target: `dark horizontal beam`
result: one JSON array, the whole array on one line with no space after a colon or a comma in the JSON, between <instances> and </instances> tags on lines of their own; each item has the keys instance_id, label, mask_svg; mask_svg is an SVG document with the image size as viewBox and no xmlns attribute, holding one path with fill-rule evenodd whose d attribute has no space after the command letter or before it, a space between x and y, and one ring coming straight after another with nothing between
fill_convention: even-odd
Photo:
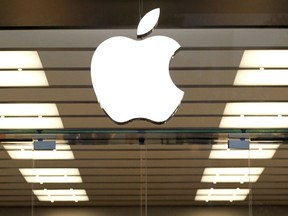
<instances>
[{"instance_id":1,"label":"dark horizontal beam","mask_svg":"<svg viewBox=\"0 0 288 216\"><path fill-rule=\"evenodd\" d=\"M161 7L161 14L158 28L190 28L201 27L205 28L210 27L288 27L288 0L255 0L251 1L247 0L236 1L226 0L204 0L200 1L182 0L177 2L170 0L164 0L154 1L148 0L143 2L132 0L121 1L113 0L45 0L27 0L23 1L15 0L2 0L0 3L0 12L1 16L0 23L0 29L103 29L136 28L141 16L152 9L157 7Z\"/></svg>"}]
</instances>

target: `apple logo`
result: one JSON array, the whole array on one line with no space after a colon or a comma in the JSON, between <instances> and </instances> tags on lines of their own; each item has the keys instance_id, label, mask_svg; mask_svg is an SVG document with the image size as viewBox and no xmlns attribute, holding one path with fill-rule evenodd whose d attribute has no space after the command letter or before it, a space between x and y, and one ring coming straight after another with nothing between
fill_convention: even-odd
<instances>
[{"instance_id":1,"label":"apple logo","mask_svg":"<svg viewBox=\"0 0 288 216\"><path fill-rule=\"evenodd\" d=\"M122 36L117 36L107 39L98 46L93 55L91 65L91 75L93 87L98 101L101 107L114 122L121 124L137 119L143 119L160 124L166 122L175 113L183 98L184 92L177 88L171 79L169 72L169 65L171 58L181 46L174 40L165 36L155 36L144 39L150 33L157 23L160 15L160 9L158 8L147 13L140 21L137 30L138 41Z\"/></svg>"}]
</instances>

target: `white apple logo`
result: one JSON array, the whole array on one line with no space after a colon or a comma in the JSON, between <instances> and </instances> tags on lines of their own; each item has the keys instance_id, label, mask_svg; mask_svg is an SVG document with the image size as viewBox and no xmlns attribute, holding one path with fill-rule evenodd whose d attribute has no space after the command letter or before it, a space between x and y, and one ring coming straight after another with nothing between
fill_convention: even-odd
<instances>
[{"instance_id":1,"label":"white apple logo","mask_svg":"<svg viewBox=\"0 0 288 216\"><path fill-rule=\"evenodd\" d=\"M123 123L136 119L144 119L149 120L155 123L164 123L175 113L183 98L184 92L177 88L171 80L169 72L169 65L171 58L180 47L176 41L168 37L162 36L155 36L142 40L133 40L129 38L121 36L117 36L108 39L101 43L96 50L92 58L91 67L91 75L94 90L101 107L114 122ZM137 29L137 34L141 39L149 34L157 23L161 10L157 8L146 14L141 20Z\"/></svg>"}]
</instances>

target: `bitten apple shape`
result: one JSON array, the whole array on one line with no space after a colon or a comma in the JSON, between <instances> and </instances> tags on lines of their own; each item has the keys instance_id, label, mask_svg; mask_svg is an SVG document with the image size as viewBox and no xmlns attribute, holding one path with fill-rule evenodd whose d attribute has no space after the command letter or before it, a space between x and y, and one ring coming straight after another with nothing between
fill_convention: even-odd
<instances>
[{"instance_id":1,"label":"bitten apple shape","mask_svg":"<svg viewBox=\"0 0 288 216\"><path fill-rule=\"evenodd\" d=\"M99 45L92 58L91 69L92 84L99 103L101 107L114 122L121 123L125 123L134 119L146 119L156 123L164 123L174 114L181 102L184 92L177 88L171 80L169 72L169 65L171 58L180 47L176 41L168 37L162 36L155 36L142 40L135 40L121 36L117 36L108 39ZM152 12L160 9L155 9L144 16L139 24L140 26L142 20ZM148 30L144 30L141 34L146 34Z\"/></svg>"}]
</instances>

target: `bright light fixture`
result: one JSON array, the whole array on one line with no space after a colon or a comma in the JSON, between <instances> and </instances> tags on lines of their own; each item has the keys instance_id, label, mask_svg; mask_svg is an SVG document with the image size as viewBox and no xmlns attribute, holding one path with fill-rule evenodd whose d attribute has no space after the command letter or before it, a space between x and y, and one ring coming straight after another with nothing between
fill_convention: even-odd
<instances>
[{"instance_id":1,"label":"bright light fixture","mask_svg":"<svg viewBox=\"0 0 288 216\"><path fill-rule=\"evenodd\" d=\"M35 176L37 175L42 176L46 175L47 176L65 176L63 175L72 176L72 175L75 176L80 175L79 169L77 168L31 168L33 169L27 168L21 168L23 169L19 169L22 175L29 176Z\"/></svg>"},{"instance_id":2,"label":"bright light fixture","mask_svg":"<svg viewBox=\"0 0 288 216\"><path fill-rule=\"evenodd\" d=\"M238 189L240 188L234 189L216 189L210 188L212 189L198 189L196 195L195 200L198 201L207 201L205 202L212 201L228 201L232 202L233 201L244 201L249 193L249 189Z\"/></svg>"},{"instance_id":3,"label":"bright light fixture","mask_svg":"<svg viewBox=\"0 0 288 216\"><path fill-rule=\"evenodd\" d=\"M264 69L260 69L258 70L238 70L237 74L234 81L234 85L264 85L262 86L269 85L288 85L288 70L281 69L277 70Z\"/></svg>"},{"instance_id":4,"label":"bright light fixture","mask_svg":"<svg viewBox=\"0 0 288 216\"><path fill-rule=\"evenodd\" d=\"M219 127L222 128L286 128L288 125L288 118L281 115L288 115L288 103L284 102L246 102L242 103L227 103L223 115L224 115L221 120ZM226 115L239 115L237 116L225 116ZM270 116L264 116L268 114Z\"/></svg>"},{"instance_id":5,"label":"bright light fixture","mask_svg":"<svg viewBox=\"0 0 288 216\"><path fill-rule=\"evenodd\" d=\"M40 201L48 201L52 202L57 201L72 201L76 202L81 201L89 201L89 199L85 190L81 189L67 189L51 190L46 189L42 190L33 190L33 192L37 197L39 200Z\"/></svg>"},{"instance_id":6,"label":"bright light fixture","mask_svg":"<svg viewBox=\"0 0 288 216\"><path fill-rule=\"evenodd\" d=\"M59 129L64 127L62 123L62 121L60 117L41 117L43 116L37 117L7 117L1 116L0 121L0 129L54 129L58 128Z\"/></svg>"},{"instance_id":7,"label":"bright light fixture","mask_svg":"<svg viewBox=\"0 0 288 216\"><path fill-rule=\"evenodd\" d=\"M288 127L288 118L281 115L288 115L288 103L284 102L245 102L243 103L227 103L219 127L222 128L284 128ZM239 115L237 116L224 116L226 115Z\"/></svg>"},{"instance_id":8,"label":"bright light fixture","mask_svg":"<svg viewBox=\"0 0 288 216\"><path fill-rule=\"evenodd\" d=\"M38 55L37 51L0 51L0 60L1 58L0 65L0 86L49 86L44 70L28 70L31 69L42 69L43 67L40 59ZM6 69L15 69L13 70L4 70Z\"/></svg>"},{"instance_id":9,"label":"bright light fixture","mask_svg":"<svg viewBox=\"0 0 288 216\"><path fill-rule=\"evenodd\" d=\"M56 144L56 149L54 150L33 150L33 144L31 143L26 143L28 144L23 144L19 145L11 144L3 145L3 146L8 153L11 158L14 159L23 159L44 160L59 160L70 159L74 159L74 156L69 145L61 144Z\"/></svg>"},{"instance_id":10,"label":"bright light fixture","mask_svg":"<svg viewBox=\"0 0 288 216\"><path fill-rule=\"evenodd\" d=\"M248 158L255 159L272 159L276 151L279 146L278 144L250 144L250 150L245 150L229 149L227 144L217 144L212 146L212 149L209 156L209 159L250 159Z\"/></svg>"},{"instance_id":11,"label":"bright light fixture","mask_svg":"<svg viewBox=\"0 0 288 216\"><path fill-rule=\"evenodd\" d=\"M278 117L278 115L288 115L288 103L286 102L246 102L240 103L234 102L236 103L227 103L223 114L226 115L244 115L245 117L248 115L273 115Z\"/></svg>"},{"instance_id":12,"label":"bright light fixture","mask_svg":"<svg viewBox=\"0 0 288 216\"><path fill-rule=\"evenodd\" d=\"M266 117L250 116L231 117L224 116L221 120L219 127L222 128L242 128L240 129L247 128L287 128L288 126L288 117L276 116L264 116Z\"/></svg>"},{"instance_id":13,"label":"bright light fixture","mask_svg":"<svg viewBox=\"0 0 288 216\"><path fill-rule=\"evenodd\" d=\"M37 51L0 51L0 60L1 58L0 65L0 69L16 69L35 68L39 68L37 69L43 68L42 64ZM14 78L17 79L19 78Z\"/></svg>"},{"instance_id":14,"label":"bright light fixture","mask_svg":"<svg viewBox=\"0 0 288 216\"><path fill-rule=\"evenodd\" d=\"M236 168L238 167L235 167L231 168L205 168L201 181L202 182L213 182L214 184L220 182L238 182L242 183L247 182L256 182L261 174L263 172L264 168L257 168L253 167L253 168L246 167Z\"/></svg>"},{"instance_id":15,"label":"bright light fixture","mask_svg":"<svg viewBox=\"0 0 288 216\"><path fill-rule=\"evenodd\" d=\"M0 104L0 129L46 129L63 128L63 124L60 117L47 117L50 116L59 116L59 113L56 104L34 104L24 103L22 104L10 103L8 104ZM24 116L26 117L19 117Z\"/></svg>"},{"instance_id":16,"label":"bright light fixture","mask_svg":"<svg viewBox=\"0 0 288 216\"><path fill-rule=\"evenodd\" d=\"M59 113L56 104L52 103L41 104L27 103L18 103L20 104L14 103L8 103L6 104L0 104L0 116L48 116L59 116Z\"/></svg>"},{"instance_id":17,"label":"bright light fixture","mask_svg":"<svg viewBox=\"0 0 288 216\"><path fill-rule=\"evenodd\" d=\"M79 169L75 168L31 168L33 169L27 168L21 168L23 169L19 169L19 170L24 177L27 182L30 183L41 183L39 184L48 183L82 183L82 179L80 175Z\"/></svg>"},{"instance_id":18,"label":"bright light fixture","mask_svg":"<svg viewBox=\"0 0 288 216\"><path fill-rule=\"evenodd\" d=\"M0 86L49 86L48 81L46 77L45 72L42 70L33 71L29 70L18 70L14 71L0 71Z\"/></svg>"},{"instance_id":19,"label":"bright light fixture","mask_svg":"<svg viewBox=\"0 0 288 216\"><path fill-rule=\"evenodd\" d=\"M288 61L287 63L288 55L288 50L245 50L240 64L240 68L249 68L253 67L258 68L287 68L288 66ZM260 79L259 76L258 79Z\"/></svg>"}]
</instances>

